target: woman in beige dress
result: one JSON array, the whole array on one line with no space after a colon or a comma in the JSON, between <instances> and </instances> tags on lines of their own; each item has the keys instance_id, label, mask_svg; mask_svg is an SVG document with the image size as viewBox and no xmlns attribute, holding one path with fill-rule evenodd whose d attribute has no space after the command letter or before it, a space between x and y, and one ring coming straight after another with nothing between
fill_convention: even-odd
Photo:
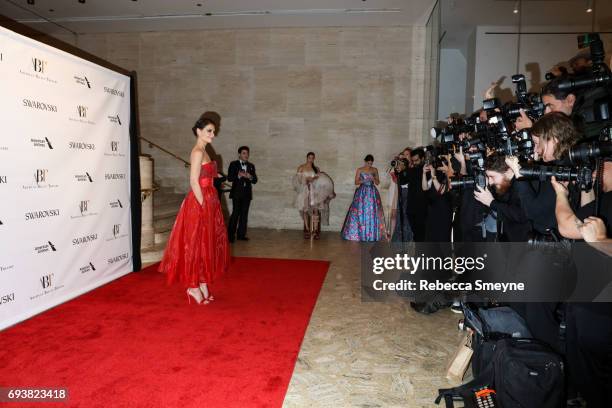
<instances>
[{"instance_id":1,"label":"woman in beige dress","mask_svg":"<svg viewBox=\"0 0 612 408\"><path fill-rule=\"evenodd\" d=\"M306 162L299 166L293 181L295 189L297 193L296 202L296 207L300 213L303 223L304 239L310 239L311 235L315 239L320 239L320 230L321 224L325 225L329 225L329 203L335 196L333 180L325 173L320 171L318 167L314 164L315 156L314 152L309 152L306 157Z\"/></svg>"}]
</instances>

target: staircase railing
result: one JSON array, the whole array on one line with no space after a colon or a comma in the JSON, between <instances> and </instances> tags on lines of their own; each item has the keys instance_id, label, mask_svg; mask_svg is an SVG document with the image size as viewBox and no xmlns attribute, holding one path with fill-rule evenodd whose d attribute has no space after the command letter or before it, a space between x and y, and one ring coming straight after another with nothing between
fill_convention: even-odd
<instances>
[{"instance_id":1,"label":"staircase railing","mask_svg":"<svg viewBox=\"0 0 612 408\"><path fill-rule=\"evenodd\" d=\"M159 145L154 142L147 139L141 136L140 139L144 141L148 144L150 148L156 148L169 155L175 159L183 163L186 168L190 168L190 163L186 160L180 157L174 153L163 147Z\"/></svg>"}]
</instances>

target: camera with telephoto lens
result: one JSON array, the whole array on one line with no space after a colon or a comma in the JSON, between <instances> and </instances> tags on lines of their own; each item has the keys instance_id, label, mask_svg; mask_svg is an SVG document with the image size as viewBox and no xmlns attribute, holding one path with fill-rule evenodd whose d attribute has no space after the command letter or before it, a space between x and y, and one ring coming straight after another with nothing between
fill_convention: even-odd
<instances>
[{"instance_id":1,"label":"camera with telephoto lens","mask_svg":"<svg viewBox=\"0 0 612 408\"><path fill-rule=\"evenodd\" d=\"M599 158L608 158L612 157L612 142L606 140L602 141L598 141L580 144L569 149L568 156L571 163L583 163L592 162ZM607 128L603 130L609 134L611 128Z\"/></svg>"},{"instance_id":2,"label":"camera with telephoto lens","mask_svg":"<svg viewBox=\"0 0 612 408\"><path fill-rule=\"evenodd\" d=\"M592 189L594 180L592 174L594 170L592 166L588 165L574 166L558 166L536 165L524 165L526 166L521 166L520 173L523 178L528 179L533 179L542 181L549 180L554 176L557 181L570 181L575 182L578 187L583 191L589 191Z\"/></svg>"}]
</instances>

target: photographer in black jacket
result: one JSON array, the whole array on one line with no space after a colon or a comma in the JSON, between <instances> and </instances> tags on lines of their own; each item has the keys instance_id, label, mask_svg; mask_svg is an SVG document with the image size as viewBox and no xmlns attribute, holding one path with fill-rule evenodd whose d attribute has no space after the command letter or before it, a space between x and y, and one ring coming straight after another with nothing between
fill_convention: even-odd
<instances>
[{"instance_id":1,"label":"photographer in black jacket","mask_svg":"<svg viewBox=\"0 0 612 408\"><path fill-rule=\"evenodd\" d=\"M567 303L566 308L567 335L566 350L569 377L573 385L587 402L589 407L612 407L612 395L609 390L612 383L612 303L591 303ZM609 258L612 246L612 171L612 162L604 162L602 193L599 198L599 210L596 206L596 201L592 201L574 212L568 199L569 191L565 185L553 179L552 184L556 192L556 213L560 233L567 238L586 241L600 252L590 252L581 251L575 254L575 261L579 275L596 274L596 279L603 279L599 288L607 286L610 277L604 274L609 271Z\"/></svg>"},{"instance_id":2,"label":"photographer in black jacket","mask_svg":"<svg viewBox=\"0 0 612 408\"><path fill-rule=\"evenodd\" d=\"M425 151L421 148L416 148L411 153L411 161L412 167L407 169L408 193L409 199L407 211L410 225L413 233L415 242L424 242L426 233L427 203L427 198L422 188L423 167L425 164Z\"/></svg>"},{"instance_id":3,"label":"photographer in black jacket","mask_svg":"<svg viewBox=\"0 0 612 408\"><path fill-rule=\"evenodd\" d=\"M531 129L535 152L534 156L536 161L541 158L546 164L560 164L563 157L567 152L579 139L580 135L569 117L562 112L551 112L541 117ZM520 172L521 167L516 157L507 157L506 162L513 172L515 177L519 180L518 189L522 204L527 216L535 230L541 234L548 234L553 230L557 230L557 223L554 213L556 197L552 184L546 180L520 180L522 176ZM573 196L572 201L577 199Z\"/></svg>"},{"instance_id":4,"label":"photographer in black jacket","mask_svg":"<svg viewBox=\"0 0 612 408\"><path fill-rule=\"evenodd\" d=\"M507 157L506 162L518 180L517 187L522 206L536 236L535 241L553 241L557 230L557 220L555 216L556 195L550 180L522 180L521 167L516 157ZM531 131L534 147L536 161L540 158L547 164L556 164L579 139L579 134L568 116L560 112L551 112L541 117L534 125ZM543 302L541 303L518 303L513 306L525 319L534 337L547 343L559 352L564 352L560 339L560 312L562 308L558 302ZM547 263L547 259L542 256L533 259L533 261Z\"/></svg>"},{"instance_id":5,"label":"photographer in black jacket","mask_svg":"<svg viewBox=\"0 0 612 408\"><path fill-rule=\"evenodd\" d=\"M497 240L511 242L523 242L527 241L530 229L530 225L522 207L513 172L505 161L505 156L495 154L488 157L485 162L485 166L488 184L488 188L482 189L477 186L474 192L474 196L476 200L492 210L496 213L497 223Z\"/></svg>"}]
</instances>

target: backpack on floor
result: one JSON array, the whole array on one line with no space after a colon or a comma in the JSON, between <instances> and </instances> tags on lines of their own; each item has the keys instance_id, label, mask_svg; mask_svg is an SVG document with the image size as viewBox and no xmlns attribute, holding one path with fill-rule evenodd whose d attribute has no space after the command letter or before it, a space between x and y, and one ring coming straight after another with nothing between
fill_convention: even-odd
<instances>
[{"instance_id":1,"label":"backpack on floor","mask_svg":"<svg viewBox=\"0 0 612 408\"><path fill-rule=\"evenodd\" d=\"M474 352L471 365L474 378L478 377L491 360L496 340L507 338L532 338L532 335L522 317L510 307L506 306L488 307L471 303L462 303L462 307L464 316L464 325L472 330L473 334L472 345Z\"/></svg>"},{"instance_id":2,"label":"backpack on floor","mask_svg":"<svg viewBox=\"0 0 612 408\"><path fill-rule=\"evenodd\" d=\"M563 363L561 357L549 347L534 339L520 339L506 338L493 342L491 359L488 364L478 376L468 383L461 386L449 389L440 389L435 404L439 404L443 398L447 408L454 408L454 401L462 401L465 408L560 408L565 407L566 401Z\"/></svg>"}]
</instances>

